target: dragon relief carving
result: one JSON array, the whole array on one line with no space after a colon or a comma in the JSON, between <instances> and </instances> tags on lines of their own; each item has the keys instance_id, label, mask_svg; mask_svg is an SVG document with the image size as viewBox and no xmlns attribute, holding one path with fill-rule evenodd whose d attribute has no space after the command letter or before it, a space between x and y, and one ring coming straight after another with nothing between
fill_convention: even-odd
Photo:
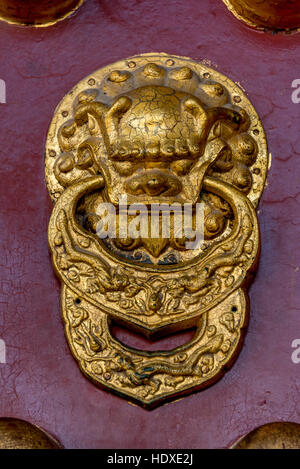
<instances>
[{"instance_id":1,"label":"dragon relief carving","mask_svg":"<svg viewBox=\"0 0 300 469\"><path fill-rule=\"evenodd\" d=\"M264 187L268 163L268 155L264 131L255 110L240 88L218 72L188 59L157 54L146 54L103 68L77 85L61 102L49 130L46 151L46 179L50 194L55 204L49 225L48 236L54 267L62 283L62 308L69 345L83 372L94 382L149 408L178 395L202 388L218 379L239 350L247 320L246 286L257 265L259 250L259 229L255 210ZM152 236L148 223L146 232L141 230L135 238L120 231L122 211L119 198L125 195L127 205L134 204L140 212L155 204L174 207L191 206L193 233L196 229L197 203L203 206L204 243L196 249L187 248L187 237L175 229L175 209L170 214L169 236ZM196 327L195 337L185 345L166 352L143 352L126 347L113 336L111 325L115 322L153 338L190 327ZM98 212L98 204L111 204L116 218L116 235L111 238L99 238L99 228L110 218ZM162 227L163 208L157 219ZM127 223L133 222L134 216L129 213Z\"/></svg>"}]
</instances>

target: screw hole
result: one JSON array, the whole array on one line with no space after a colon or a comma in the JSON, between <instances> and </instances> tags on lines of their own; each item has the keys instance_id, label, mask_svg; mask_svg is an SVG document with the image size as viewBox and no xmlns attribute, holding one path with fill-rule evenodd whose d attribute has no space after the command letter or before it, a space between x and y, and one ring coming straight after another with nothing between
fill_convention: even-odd
<instances>
[{"instance_id":1,"label":"screw hole","mask_svg":"<svg viewBox=\"0 0 300 469\"><path fill-rule=\"evenodd\" d=\"M80 298L76 298L75 301L76 304L80 304L81 303L81 299Z\"/></svg>"},{"instance_id":2,"label":"screw hole","mask_svg":"<svg viewBox=\"0 0 300 469\"><path fill-rule=\"evenodd\" d=\"M232 306L232 310L231 308L232 312L236 312L237 311L237 307L236 306Z\"/></svg>"}]
</instances>

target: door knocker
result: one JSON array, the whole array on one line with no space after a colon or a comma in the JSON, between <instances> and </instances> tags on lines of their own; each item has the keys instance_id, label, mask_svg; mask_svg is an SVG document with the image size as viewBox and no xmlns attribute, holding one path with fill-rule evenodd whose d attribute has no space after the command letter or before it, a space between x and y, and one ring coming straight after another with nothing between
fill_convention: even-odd
<instances>
[{"instance_id":1,"label":"door knocker","mask_svg":"<svg viewBox=\"0 0 300 469\"><path fill-rule=\"evenodd\" d=\"M248 319L247 288L257 266L260 246L259 230L256 209L264 188L268 166L268 153L265 133L257 113L240 87L223 75L201 63L186 58L155 53L137 56L104 67L83 80L66 95L57 108L48 133L45 160L47 186L54 205L49 225L48 237L55 270L62 283L61 304L66 335L70 348L82 371L93 382L147 408L152 408L163 402L206 387L219 379L233 362L241 347ZM125 346L113 336L111 327L114 322L154 339L192 327L197 331L191 341L172 350L159 352L141 351ZM196 242L198 214L202 219L202 243ZM153 236L153 213L156 217L156 232ZM184 206L190 215L189 219L184 217ZM184 220L181 231L178 221Z\"/></svg>"}]
</instances>

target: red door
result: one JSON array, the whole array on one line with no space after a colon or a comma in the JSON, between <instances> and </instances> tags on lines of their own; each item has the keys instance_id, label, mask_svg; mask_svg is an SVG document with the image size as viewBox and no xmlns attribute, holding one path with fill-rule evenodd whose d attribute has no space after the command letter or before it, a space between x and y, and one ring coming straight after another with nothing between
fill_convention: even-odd
<instances>
[{"instance_id":1,"label":"red door","mask_svg":"<svg viewBox=\"0 0 300 469\"><path fill-rule=\"evenodd\" d=\"M49 28L27 28L0 23L1 87L0 208L0 337L1 341L0 378L0 416L24 419L40 426L52 434L67 448L227 448L242 435L263 424L274 421L292 421L300 423L299 395L300 299L299 289L300 271L300 229L299 198L300 156L299 142L300 93L296 92L300 84L300 34L265 33L252 30L232 16L221 1L201 0L174 0L159 2L152 0L87 0L75 15ZM47 129L57 104L75 84L95 70L120 59L147 52L163 52L203 60L236 82L245 90L263 121L272 158L267 185L258 211L262 235L262 250L258 272L250 291L250 323L243 348L235 364L222 380L206 390L151 411L137 407L96 387L82 375L70 352L64 336L60 310L60 285L54 274L48 249L46 235L51 206L45 183L43 156ZM144 341L133 335L126 339L136 347L145 346ZM174 346L174 339L164 339L164 347Z\"/></svg>"}]
</instances>

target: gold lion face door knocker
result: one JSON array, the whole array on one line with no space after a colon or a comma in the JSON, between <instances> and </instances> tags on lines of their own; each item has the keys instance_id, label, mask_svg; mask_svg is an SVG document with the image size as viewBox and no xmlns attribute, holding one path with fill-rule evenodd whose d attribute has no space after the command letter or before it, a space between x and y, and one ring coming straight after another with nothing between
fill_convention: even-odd
<instances>
[{"instance_id":1,"label":"gold lion face door knocker","mask_svg":"<svg viewBox=\"0 0 300 469\"><path fill-rule=\"evenodd\" d=\"M248 318L248 302L246 289L257 265L260 243L256 208L264 187L268 165L268 154L265 134L258 115L241 89L226 77L203 64L185 58L163 54L145 54L104 67L75 86L58 106L49 130L46 149L46 180L54 206L48 234L54 267L62 283L61 305L68 344L83 373L94 382L147 408L151 408L165 401L208 386L220 378L232 363L240 349ZM114 322L154 339L188 328L195 328L195 334L189 342L172 350L155 352L132 349L113 337L111 329ZM199 218L202 229L202 243L196 242ZM185 219L184 207L191 217Z\"/></svg>"}]
</instances>

